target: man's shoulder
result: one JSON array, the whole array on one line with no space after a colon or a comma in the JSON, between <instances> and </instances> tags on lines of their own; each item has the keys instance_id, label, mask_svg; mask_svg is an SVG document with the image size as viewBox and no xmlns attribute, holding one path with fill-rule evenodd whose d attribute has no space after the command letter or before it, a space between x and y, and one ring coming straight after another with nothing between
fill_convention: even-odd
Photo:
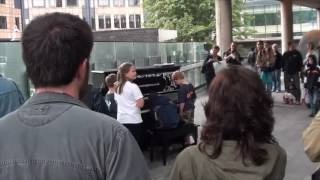
<instances>
[{"instance_id":1,"label":"man's shoulder","mask_svg":"<svg viewBox=\"0 0 320 180\"><path fill-rule=\"evenodd\" d=\"M13 80L9 79L10 78L1 77L0 80L0 93L6 92L8 91L12 91L17 89Z\"/></svg>"}]
</instances>

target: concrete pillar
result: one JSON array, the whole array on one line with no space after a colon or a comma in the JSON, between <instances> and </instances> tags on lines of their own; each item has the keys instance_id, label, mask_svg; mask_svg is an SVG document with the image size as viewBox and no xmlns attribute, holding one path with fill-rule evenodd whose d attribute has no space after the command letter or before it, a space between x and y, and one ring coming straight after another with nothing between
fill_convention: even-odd
<instances>
[{"instance_id":1,"label":"concrete pillar","mask_svg":"<svg viewBox=\"0 0 320 180\"><path fill-rule=\"evenodd\" d=\"M282 0L281 3L281 31L282 37L281 35L282 45L282 52L285 52L288 48L288 42L293 40L293 15L292 4L292 0Z\"/></svg>"},{"instance_id":2,"label":"concrete pillar","mask_svg":"<svg viewBox=\"0 0 320 180\"><path fill-rule=\"evenodd\" d=\"M319 31L320 29L320 9L317 9L317 24L318 26L317 27Z\"/></svg>"},{"instance_id":3,"label":"concrete pillar","mask_svg":"<svg viewBox=\"0 0 320 180\"><path fill-rule=\"evenodd\" d=\"M218 46L219 44L221 51L220 50L221 54L229 48L232 41L232 4L231 0L215 0L216 23L216 42Z\"/></svg>"}]
</instances>

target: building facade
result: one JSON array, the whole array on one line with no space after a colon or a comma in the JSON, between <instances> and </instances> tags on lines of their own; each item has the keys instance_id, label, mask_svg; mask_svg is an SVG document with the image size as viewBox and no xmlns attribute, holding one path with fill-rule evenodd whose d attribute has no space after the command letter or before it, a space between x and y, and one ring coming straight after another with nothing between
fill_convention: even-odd
<instances>
[{"instance_id":1,"label":"building facade","mask_svg":"<svg viewBox=\"0 0 320 180\"><path fill-rule=\"evenodd\" d=\"M20 1L14 0L0 0L0 40L14 40L20 38L21 30L20 32L21 26L21 5Z\"/></svg>"},{"instance_id":2,"label":"building facade","mask_svg":"<svg viewBox=\"0 0 320 180\"><path fill-rule=\"evenodd\" d=\"M248 21L248 26L255 30L255 34L251 37L254 39L268 38L272 38L276 39L281 37L281 18L280 13L281 9L280 6L280 2L275 0L246 0L246 9L242 12L252 15L252 20ZM304 33L318 28L317 17L317 10L306 7L293 5L293 32L295 37L298 38L304 34Z\"/></svg>"}]
</instances>

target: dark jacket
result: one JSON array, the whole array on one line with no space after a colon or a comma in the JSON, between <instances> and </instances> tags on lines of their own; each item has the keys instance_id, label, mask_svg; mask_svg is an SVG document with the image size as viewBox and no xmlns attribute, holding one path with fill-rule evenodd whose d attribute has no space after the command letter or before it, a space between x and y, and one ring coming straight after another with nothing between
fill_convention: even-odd
<instances>
[{"instance_id":1,"label":"dark jacket","mask_svg":"<svg viewBox=\"0 0 320 180\"><path fill-rule=\"evenodd\" d=\"M158 124L157 128L162 129L170 129L175 128L178 126L179 122L179 116L178 112L177 105L172 102L169 97L153 94L152 93L149 97L149 99L151 103L151 109L157 114L158 118Z\"/></svg>"},{"instance_id":2,"label":"dark jacket","mask_svg":"<svg viewBox=\"0 0 320 180\"><path fill-rule=\"evenodd\" d=\"M278 70L282 68L282 66L283 62L281 53L277 52L276 51L275 62L274 69Z\"/></svg>"},{"instance_id":3,"label":"dark jacket","mask_svg":"<svg viewBox=\"0 0 320 180\"><path fill-rule=\"evenodd\" d=\"M223 58L225 58L225 59L228 64L241 65L242 58L241 57L240 53L237 51L231 52L231 49L228 49L227 51L223 53ZM232 55L230 54L234 54L235 57L234 58L228 55Z\"/></svg>"},{"instance_id":4,"label":"dark jacket","mask_svg":"<svg viewBox=\"0 0 320 180\"><path fill-rule=\"evenodd\" d=\"M108 109L106 104L104 98L100 92L98 88L93 87L93 85L88 85L87 91L86 95L82 98L82 100L91 110L105 114L108 114Z\"/></svg>"},{"instance_id":5,"label":"dark jacket","mask_svg":"<svg viewBox=\"0 0 320 180\"><path fill-rule=\"evenodd\" d=\"M316 88L319 87L319 83L318 81L320 74L320 69L316 66L309 66L307 70L306 71L307 80L306 85L305 85L308 90L310 90L316 87Z\"/></svg>"},{"instance_id":6,"label":"dark jacket","mask_svg":"<svg viewBox=\"0 0 320 180\"><path fill-rule=\"evenodd\" d=\"M1 179L10 180L16 180L20 179L29 180L128 180L151 180L148 168L145 159L133 137L127 129L118 122L103 114L94 112L90 110L80 101L68 95L57 93L40 93L33 96L20 108L16 111L0 119L0 155Z\"/></svg>"},{"instance_id":7,"label":"dark jacket","mask_svg":"<svg viewBox=\"0 0 320 180\"><path fill-rule=\"evenodd\" d=\"M291 75L295 74L301 71L303 67L303 59L301 53L297 50L293 50L291 51L286 51L283 55L283 71Z\"/></svg>"},{"instance_id":8,"label":"dark jacket","mask_svg":"<svg viewBox=\"0 0 320 180\"><path fill-rule=\"evenodd\" d=\"M248 64L253 67L257 66L256 65L256 50L252 51L251 50L248 54Z\"/></svg>"},{"instance_id":9,"label":"dark jacket","mask_svg":"<svg viewBox=\"0 0 320 180\"><path fill-rule=\"evenodd\" d=\"M215 75L215 71L213 66L213 62L216 61L222 61L222 60L221 56L217 56L215 60L213 60L214 57L210 54L209 54L203 63L202 67L201 72L207 75L210 75L214 77Z\"/></svg>"}]
</instances>

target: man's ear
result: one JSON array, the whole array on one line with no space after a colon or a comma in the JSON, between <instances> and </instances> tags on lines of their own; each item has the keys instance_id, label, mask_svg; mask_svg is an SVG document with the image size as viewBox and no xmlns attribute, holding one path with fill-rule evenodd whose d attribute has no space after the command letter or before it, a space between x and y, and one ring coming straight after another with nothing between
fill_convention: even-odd
<instances>
[{"instance_id":1,"label":"man's ear","mask_svg":"<svg viewBox=\"0 0 320 180\"><path fill-rule=\"evenodd\" d=\"M87 72L89 69L89 63L87 58L85 58L79 66L79 67L77 71L76 77L79 79L80 77L80 79L84 79L85 78L87 73L89 72Z\"/></svg>"}]
</instances>

